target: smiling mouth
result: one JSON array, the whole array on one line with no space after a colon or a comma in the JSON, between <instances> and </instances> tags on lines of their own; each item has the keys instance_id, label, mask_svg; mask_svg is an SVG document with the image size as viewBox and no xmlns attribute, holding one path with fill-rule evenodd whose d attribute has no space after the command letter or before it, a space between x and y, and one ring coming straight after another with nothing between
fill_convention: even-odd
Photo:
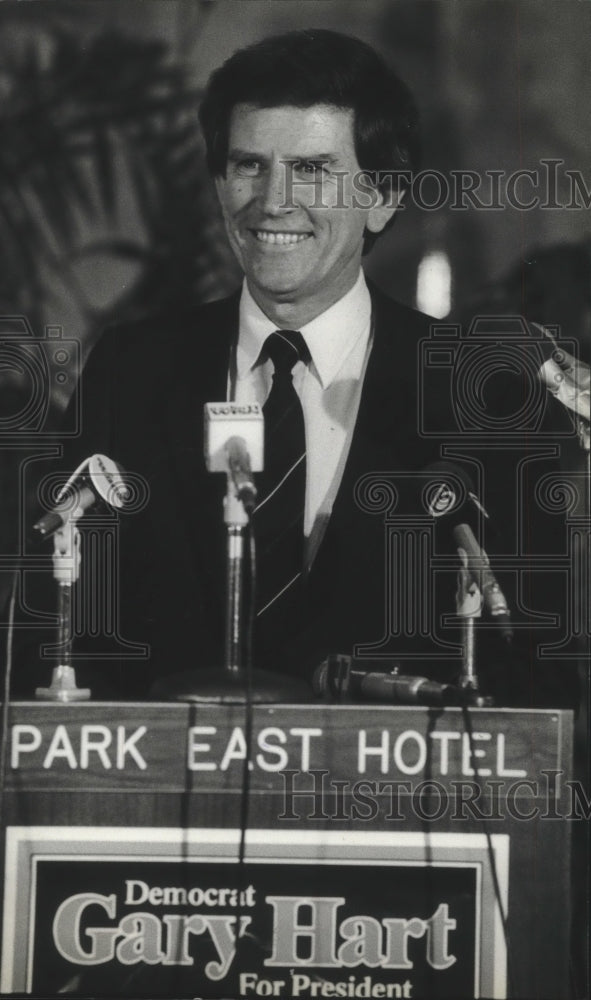
<instances>
[{"instance_id":1,"label":"smiling mouth","mask_svg":"<svg viewBox=\"0 0 591 1000\"><path fill-rule=\"evenodd\" d=\"M283 246L294 245L302 242L312 237L310 233L279 232L264 230L252 229L251 231L257 240L257 241L271 245L281 245Z\"/></svg>"}]
</instances>

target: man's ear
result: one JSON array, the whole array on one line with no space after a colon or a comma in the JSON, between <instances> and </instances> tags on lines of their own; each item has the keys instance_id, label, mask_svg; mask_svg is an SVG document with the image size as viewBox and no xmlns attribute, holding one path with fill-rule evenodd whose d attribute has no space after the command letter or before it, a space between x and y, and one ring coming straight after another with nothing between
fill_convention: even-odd
<instances>
[{"instance_id":1,"label":"man's ear","mask_svg":"<svg viewBox=\"0 0 591 1000\"><path fill-rule=\"evenodd\" d=\"M367 230L375 234L380 233L391 219L401 204L404 195L404 191L390 191L385 198L383 193L375 188L375 200L368 212L366 223Z\"/></svg>"}]
</instances>

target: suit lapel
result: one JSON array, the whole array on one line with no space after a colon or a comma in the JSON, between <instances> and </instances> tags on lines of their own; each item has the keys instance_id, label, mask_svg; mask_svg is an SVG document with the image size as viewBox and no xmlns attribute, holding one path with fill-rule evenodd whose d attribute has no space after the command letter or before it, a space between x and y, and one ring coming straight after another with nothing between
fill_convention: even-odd
<instances>
[{"instance_id":1,"label":"suit lapel","mask_svg":"<svg viewBox=\"0 0 591 1000\"><path fill-rule=\"evenodd\" d=\"M223 595L224 550L223 501L226 485L225 476L207 472L204 455L204 403L226 400L229 360L237 334L239 293L229 298L203 307L185 322L183 333L183 349L179 350L173 362L174 370L167 407L167 430L173 463L172 473L177 488L172 490L180 499L178 511L183 524L183 534L194 557L193 562L207 576L214 587Z\"/></svg>"},{"instance_id":2,"label":"suit lapel","mask_svg":"<svg viewBox=\"0 0 591 1000\"><path fill-rule=\"evenodd\" d=\"M416 321L413 312L388 299L370 284L372 300L373 343L365 375L356 423L341 483L329 522L310 573L309 582L311 594L321 594L328 585L334 588L340 569L347 565L347 554L369 545L374 533L382 545L384 514L371 515L361 509L355 497L356 486L363 476L373 473L393 473L421 468L426 461L417 427L417 377L416 372L417 344Z\"/></svg>"}]
</instances>

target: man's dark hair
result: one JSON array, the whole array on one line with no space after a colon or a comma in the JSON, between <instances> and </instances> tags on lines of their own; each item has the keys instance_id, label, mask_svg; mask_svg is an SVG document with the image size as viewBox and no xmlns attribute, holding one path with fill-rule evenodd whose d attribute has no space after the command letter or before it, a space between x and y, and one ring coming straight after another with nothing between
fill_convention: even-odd
<instances>
[{"instance_id":1,"label":"man's dark hair","mask_svg":"<svg viewBox=\"0 0 591 1000\"><path fill-rule=\"evenodd\" d=\"M386 197L391 189L403 191L409 186L410 176L418 168L420 153L417 110L410 91L372 47L356 38L324 29L303 29L268 38L236 52L211 76L200 110L200 120L206 143L208 167L214 176L226 176L229 130L232 111L236 104L245 103L264 108L287 106L305 108L319 103L353 111L355 150L359 164Z\"/></svg>"}]
</instances>

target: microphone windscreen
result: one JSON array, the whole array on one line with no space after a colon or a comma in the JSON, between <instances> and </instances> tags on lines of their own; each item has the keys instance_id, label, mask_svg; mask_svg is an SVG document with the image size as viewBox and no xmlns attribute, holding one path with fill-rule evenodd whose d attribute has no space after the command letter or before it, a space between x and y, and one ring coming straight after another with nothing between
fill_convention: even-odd
<instances>
[{"instance_id":1,"label":"microphone windscreen","mask_svg":"<svg viewBox=\"0 0 591 1000\"><path fill-rule=\"evenodd\" d=\"M93 454L89 460L88 465L88 475L91 483L96 492L106 503L117 509L123 509L130 496L130 491L124 480L122 468L113 460L102 454Z\"/></svg>"},{"instance_id":2,"label":"microphone windscreen","mask_svg":"<svg viewBox=\"0 0 591 1000\"><path fill-rule=\"evenodd\" d=\"M436 551L446 552L455 551L453 529L457 524L468 523L477 538L482 536L482 526L488 515L477 494L471 477L467 471L455 463L440 459L426 467L422 476L421 506L423 511L429 514L436 526L434 537Z\"/></svg>"},{"instance_id":3,"label":"microphone windscreen","mask_svg":"<svg viewBox=\"0 0 591 1000\"><path fill-rule=\"evenodd\" d=\"M264 469L264 420L261 407L257 403L241 404L229 402L206 403L204 407L204 449L207 470L211 472L229 472L229 459L227 447L228 440L240 437L245 443L246 450L249 456L251 471L256 472Z\"/></svg>"}]
</instances>

